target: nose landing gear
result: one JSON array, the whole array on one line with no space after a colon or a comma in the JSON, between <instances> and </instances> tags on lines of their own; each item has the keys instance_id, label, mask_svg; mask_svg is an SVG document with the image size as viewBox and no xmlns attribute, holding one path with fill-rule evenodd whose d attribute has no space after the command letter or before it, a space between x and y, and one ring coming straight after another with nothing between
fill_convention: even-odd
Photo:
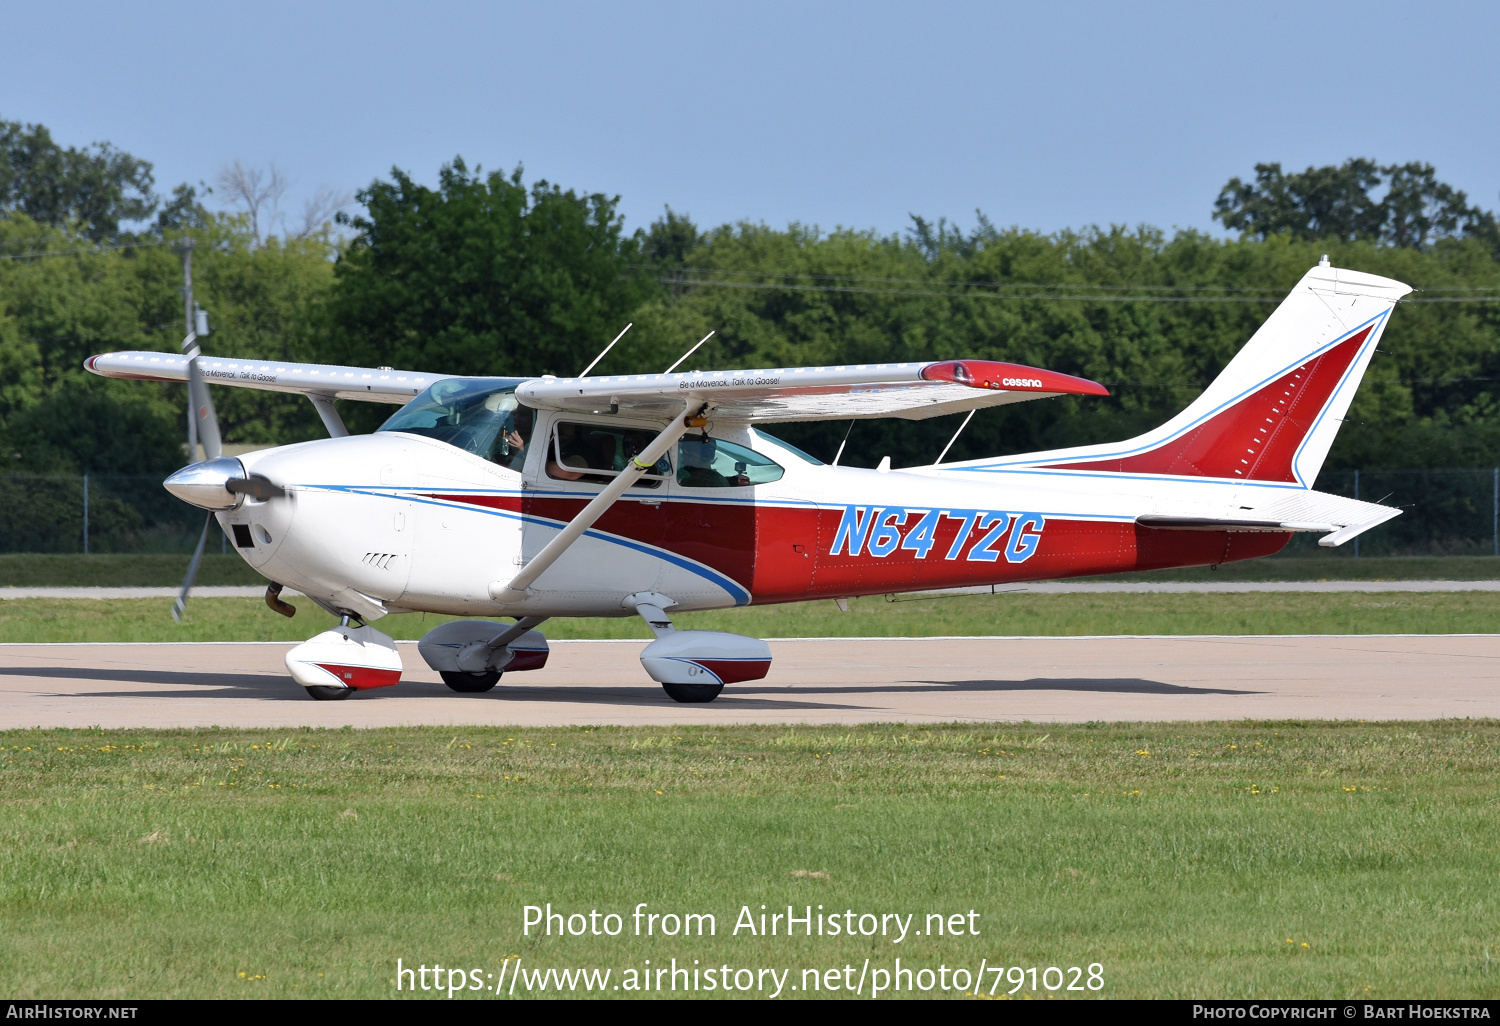
<instances>
[{"instance_id":1,"label":"nose landing gear","mask_svg":"<svg viewBox=\"0 0 1500 1026\"><path fill-rule=\"evenodd\" d=\"M305 687L312 698L321 701L345 699L354 691L395 685L400 679L403 667L394 642L390 637L367 625L350 626L350 617L345 616L339 627L322 633L289 651L284 660L292 678Z\"/></svg>"},{"instance_id":2,"label":"nose landing gear","mask_svg":"<svg viewBox=\"0 0 1500 1026\"><path fill-rule=\"evenodd\" d=\"M341 700L346 699L355 689L344 687L340 687L316 685L310 685L305 689L314 700L324 701Z\"/></svg>"}]
</instances>

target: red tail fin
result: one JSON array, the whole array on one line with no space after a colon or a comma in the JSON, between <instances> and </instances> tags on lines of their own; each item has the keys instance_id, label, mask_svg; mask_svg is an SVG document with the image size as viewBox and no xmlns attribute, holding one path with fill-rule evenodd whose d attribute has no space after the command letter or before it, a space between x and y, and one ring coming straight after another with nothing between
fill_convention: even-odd
<instances>
[{"instance_id":1,"label":"red tail fin","mask_svg":"<svg viewBox=\"0 0 1500 1026\"><path fill-rule=\"evenodd\" d=\"M1305 438L1312 431L1335 389L1358 357L1375 327L1367 325L1337 344L1177 436L1152 449L1112 459L1052 465L1059 469L1069 469L1296 482L1292 461Z\"/></svg>"}]
</instances>

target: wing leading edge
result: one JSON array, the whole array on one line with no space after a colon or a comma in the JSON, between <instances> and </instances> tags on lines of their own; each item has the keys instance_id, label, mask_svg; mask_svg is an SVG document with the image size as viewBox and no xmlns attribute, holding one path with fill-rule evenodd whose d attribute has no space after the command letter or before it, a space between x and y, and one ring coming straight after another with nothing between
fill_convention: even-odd
<instances>
[{"instance_id":1,"label":"wing leading edge","mask_svg":"<svg viewBox=\"0 0 1500 1026\"><path fill-rule=\"evenodd\" d=\"M333 398L404 404L435 382L454 376L381 368L377 369L274 361L244 360L201 356L198 364L209 383L280 392L328 396ZM140 351L124 351L93 356L84 361L85 369L102 377L186 383L188 358L180 354Z\"/></svg>"},{"instance_id":2,"label":"wing leading edge","mask_svg":"<svg viewBox=\"0 0 1500 1026\"><path fill-rule=\"evenodd\" d=\"M569 413L619 412L666 421L680 412L683 402L707 403L716 418L752 422L893 417L915 420L1065 394L1106 396L1109 390L1087 379L1018 364L979 360L952 361L577 378L542 377L525 381L517 389L517 398L530 407ZM200 357L199 363L209 383L352 400L404 404L433 383L455 375L329 365ZM105 377L174 382L187 381L187 358L179 354L126 350L93 356L83 364L88 371Z\"/></svg>"},{"instance_id":3,"label":"wing leading edge","mask_svg":"<svg viewBox=\"0 0 1500 1026\"><path fill-rule=\"evenodd\" d=\"M918 420L975 409L1067 394L1108 396L1106 388L1086 379L1017 364L975 360L928 363L901 363L580 378L545 378L528 380L517 388L517 397L530 407L568 413L623 412L654 418L671 417L684 403L707 403L715 418L751 422L797 421L891 417Z\"/></svg>"}]
</instances>

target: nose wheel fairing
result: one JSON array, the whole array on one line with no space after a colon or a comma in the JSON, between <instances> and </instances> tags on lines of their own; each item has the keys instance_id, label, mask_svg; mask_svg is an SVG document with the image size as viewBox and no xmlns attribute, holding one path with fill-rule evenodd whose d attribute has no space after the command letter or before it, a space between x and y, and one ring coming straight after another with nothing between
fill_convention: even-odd
<instances>
[{"instance_id":1,"label":"nose wheel fairing","mask_svg":"<svg viewBox=\"0 0 1500 1026\"><path fill-rule=\"evenodd\" d=\"M394 642L390 637L372 627L345 625L322 633L290 650L285 657L285 664L293 679L306 688L342 688L352 690L365 690L393 685L399 682L404 668Z\"/></svg>"}]
</instances>

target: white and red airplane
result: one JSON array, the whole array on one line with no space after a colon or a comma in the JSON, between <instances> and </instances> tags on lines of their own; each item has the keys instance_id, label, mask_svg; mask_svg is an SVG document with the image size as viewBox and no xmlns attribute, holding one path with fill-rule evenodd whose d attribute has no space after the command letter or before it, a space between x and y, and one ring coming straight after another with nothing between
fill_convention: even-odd
<instances>
[{"instance_id":1,"label":"white and red airplane","mask_svg":"<svg viewBox=\"0 0 1500 1026\"><path fill-rule=\"evenodd\" d=\"M914 420L1062 394L1106 395L1097 383L1046 370L983 360L564 378L476 377L204 357L190 334L183 353L118 352L88 358L87 370L110 377L186 382L206 457L164 481L173 494L212 512L243 558L270 581L267 603L290 616L281 588L303 592L342 622L288 653L287 670L317 699L398 683L402 665L392 640L369 624L390 613L417 611L487 618L449 621L420 640L420 654L455 692L486 692L503 673L542 667L549 651L536 626L551 617L642 615L656 636L640 656L647 672L678 702L711 701L725 685L765 677L772 657L764 641L728 633L674 630L671 612L1216 564L1275 553L1298 531L1321 532L1321 545L1337 546L1400 513L1397 509L1310 490L1395 305L1411 289L1393 280L1331 267L1325 260L1307 274L1199 398L1158 429L1124 442L904 469L827 466L761 429L780 421L893 417ZM314 403L332 437L224 458L206 383L302 393ZM350 436L333 407L333 398L403 404L373 434Z\"/></svg>"}]
</instances>

